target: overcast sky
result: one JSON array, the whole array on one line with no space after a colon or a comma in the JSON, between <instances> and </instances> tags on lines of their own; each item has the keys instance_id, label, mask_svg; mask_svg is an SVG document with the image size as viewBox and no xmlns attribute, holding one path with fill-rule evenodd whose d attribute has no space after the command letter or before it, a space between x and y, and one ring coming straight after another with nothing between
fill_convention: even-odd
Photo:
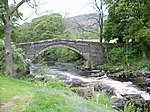
<instances>
[{"instance_id":1,"label":"overcast sky","mask_svg":"<svg viewBox=\"0 0 150 112\"><path fill-rule=\"evenodd\" d=\"M46 14L55 12L58 13L62 14L65 17L70 17L83 14L92 13L96 11L92 8L92 1L94 0L38 0L36 1L40 1L38 8L38 13L43 13L38 15L37 16L34 12L34 10L29 7L27 3L23 4L19 9L21 13L22 12L24 16L24 18L26 18L30 15L32 16L26 21L30 21L34 18L38 16L40 16ZM18 0L16 1L21 1L19 0Z\"/></svg>"}]
</instances>

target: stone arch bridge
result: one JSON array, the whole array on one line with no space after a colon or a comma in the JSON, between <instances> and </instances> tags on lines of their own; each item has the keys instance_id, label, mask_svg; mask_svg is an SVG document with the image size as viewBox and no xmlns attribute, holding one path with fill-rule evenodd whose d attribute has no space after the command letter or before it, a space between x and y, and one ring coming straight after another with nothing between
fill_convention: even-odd
<instances>
[{"instance_id":1,"label":"stone arch bridge","mask_svg":"<svg viewBox=\"0 0 150 112\"><path fill-rule=\"evenodd\" d=\"M27 58L31 60L32 61L39 55L44 51L50 48L55 47L64 47L72 50L76 52L82 56L86 61L86 66L90 67L91 68L95 68L97 66L102 64L103 63L102 58L102 54L103 48L101 43L97 42L89 42L83 41L67 40L46 40L42 41L33 42L25 43L21 43L17 45L20 49L21 47L25 53L26 57Z\"/></svg>"}]
</instances>

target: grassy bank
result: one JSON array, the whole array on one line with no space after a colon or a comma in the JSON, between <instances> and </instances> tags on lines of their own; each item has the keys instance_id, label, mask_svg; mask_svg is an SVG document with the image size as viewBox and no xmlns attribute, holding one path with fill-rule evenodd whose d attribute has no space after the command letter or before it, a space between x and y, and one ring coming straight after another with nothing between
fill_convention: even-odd
<instances>
[{"instance_id":1,"label":"grassy bank","mask_svg":"<svg viewBox=\"0 0 150 112\"><path fill-rule=\"evenodd\" d=\"M9 112L22 112L20 111L29 112L77 112L111 112L115 111L111 109L107 105L103 103L104 104L97 103L91 100L86 100L72 92L70 89L60 82L56 80L51 80L51 82L47 84L41 83L42 82L33 83L8 77L1 75L0 76L0 111Z\"/></svg>"}]
</instances>

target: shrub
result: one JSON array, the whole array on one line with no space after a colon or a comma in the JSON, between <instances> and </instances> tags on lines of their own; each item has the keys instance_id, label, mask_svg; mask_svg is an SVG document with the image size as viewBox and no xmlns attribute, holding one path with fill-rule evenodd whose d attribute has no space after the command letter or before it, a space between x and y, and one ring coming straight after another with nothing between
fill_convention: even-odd
<instances>
[{"instance_id":1,"label":"shrub","mask_svg":"<svg viewBox=\"0 0 150 112\"><path fill-rule=\"evenodd\" d=\"M14 69L16 72L20 72L26 68L27 62L25 59L24 54L21 48L17 48L12 42L13 55L14 67ZM1 38L0 41L0 60L1 58L0 63L0 70L3 71L4 71L5 65L5 50L4 52L5 49L4 42Z\"/></svg>"},{"instance_id":2,"label":"shrub","mask_svg":"<svg viewBox=\"0 0 150 112\"><path fill-rule=\"evenodd\" d=\"M48 77L49 78L42 80L44 81L39 80L35 80L35 82L37 85L37 86L49 88L55 88L59 89L66 88L66 89L70 87L70 86L65 84L65 82L64 84L62 80L61 82L61 80L56 78Z\"/></svg>"},{"instance_id":3,"label":"shrub","mask_svg":"<svg viewBox=\"0 0 150 112\"><path fill-rule=\"evenodd\" d=\"M119 62L123 62L122 61L124 54L124 48L122 47L118 47L111 49L109 53L110 57L110 61L113 63Z\"/></svg>"},{"instance_id":4,"label":"shrub","mask_svg":"<svg viewBox=\"0 0 150 112\"><path fill-rule=\"evenodd\" d=\"M100 91L100 92L93 94L93 96L91 100L98 103L99 104L103 105L105 108L110 109L111 109L111 105L113 101L104 91Z\"/></svg>"}]
</instances>

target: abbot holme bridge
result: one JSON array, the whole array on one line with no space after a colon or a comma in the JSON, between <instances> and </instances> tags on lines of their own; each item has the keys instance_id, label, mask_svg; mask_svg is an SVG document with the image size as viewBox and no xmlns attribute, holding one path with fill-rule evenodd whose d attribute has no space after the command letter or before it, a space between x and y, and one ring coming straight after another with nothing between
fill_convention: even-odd
<instances>
[{"instance_id":1,"label":"abbot holme bridge","mask_svg":"<svg viewBox=\"0 0 150 112\"><path fill-rule=\"evenodd\" d=\"M25 43L21 43L17 46L21 48L22 48L25 53L26 57L27 58L31 60L32 61L43 52L50 48L57 47L64 47L74 51L81 55L86 61L86 66L93 68L95 68L97 66L102 64L103 62L102 57L103 53L102 55L103 48L102 44L98 42L89 42L83 41L67 40L46 40L42 41L33 42Z\"/></svg>"}]
</instances>

